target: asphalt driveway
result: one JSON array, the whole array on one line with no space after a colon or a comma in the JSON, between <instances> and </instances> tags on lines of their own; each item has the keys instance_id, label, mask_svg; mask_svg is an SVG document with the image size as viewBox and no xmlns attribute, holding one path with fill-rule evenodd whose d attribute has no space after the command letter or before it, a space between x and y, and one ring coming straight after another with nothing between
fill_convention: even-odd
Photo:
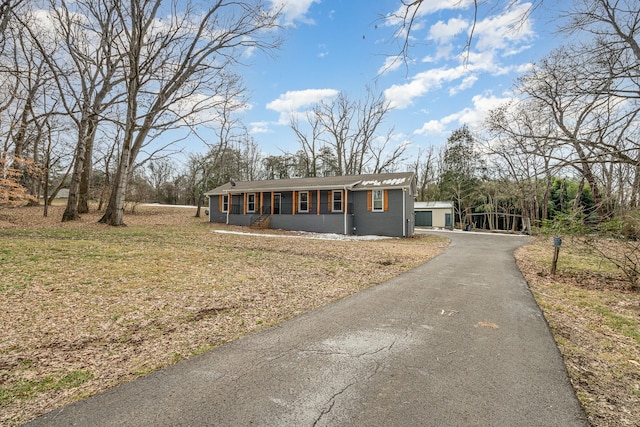
<instances>
[{"instance_id":1,"label":"asphalt driveway","mask_svg":"<svg viewBox=\"0 0 640 427\"><path fill-rule=\"evenodd\" d=\"M353 296L137 380L33 420L31 426L462 426L587 426L586 418L569 382L562 360L544 319L511 255L527 238L459 232L446 234L453 242L443 254L412 271Z\"/></svg>"}]
</instances>

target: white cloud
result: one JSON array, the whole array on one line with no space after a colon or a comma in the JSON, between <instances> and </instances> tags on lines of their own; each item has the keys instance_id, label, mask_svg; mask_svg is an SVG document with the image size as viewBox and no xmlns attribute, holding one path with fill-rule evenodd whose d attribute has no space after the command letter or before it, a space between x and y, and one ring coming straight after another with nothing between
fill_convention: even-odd
<instances>
[{"instance_id":1,"label":"white cloud","mask_svg":"<svg viewBox=\"0 0 640 427\"><path fill-rule=\"evenodd\" d=\"M319 44L318 46L319 52L317 55L318 58L324 58L329 55L329 51L328 50L326 44Z\"/></svg>"},{"instance_id":2,"label":"white cloud","mask_svg":"<svg viewBox=\"0 0 640 427\"><path fill-rule=\"evenodd\" d=\"M250 131L248 131L252 134L261 134L270 133L270 123L265 121L262 121L258 122L254 122L250 123Z\"/></svg>"},{"instance_id":3,"label":"white cloud","mask_svg":"<svg viewBox=\"0 0 640 427\"><path fill-rule=\"evenodd\" d=\"M449 96L453 96L460 92L470 88L477 82L479 78L475 75L470 75L466 77L465 77L459 85L451 87L449 91Z\"/></svg>"},{"instance_id":4,"label":"white cloud","mask_svg":"<svg viewBox=\"0 0 640 427\"><path fill-rule=\"evenodd\" d=\"M313 3L320 3L321 0L270 0L272 5L272 9L281 9L284 21L282 22L286 26L293 26L296 22L300 22L310 24L314 23L313 19L307 17L308 12Z\"/></svg>"},{"instance_id":5,"label":"white cloud","mask_svg":"<svg viewBox=\"0 0 640 427\"><path fill-rule=\"evenodd\" d=\"M408 83L400 85L394 85L384 91L385 97L390 103L393 108L405 108L411 105L413 98L422 96L432 90L440 88L443 83L454 81L460 78L470 71L462 65L454 68L435 68L419 73Z\"/></svg>"},{"instance_id":6,"label":"white cloud","mask_svg":"<svg viewBox=\"0 0 640 427\"><path fill-rule=\"evenodd\" d=\"M477 95L472 98L473 106L466 108L437 120L430 120L424 123L422 127L413 132L417 135L441 135L446 132L453 130L450 125L454 123L458 126L467 125L473 129L477 129L481 127L489 112L501 105L513 100L511 97L499 97L492 95Z\"/></svg>"},{"instance_id":7,"label":"white cloud","mask_svg":"<svg viewBox=\"0 0 640 427\"><path fill-rule=\"evenodd\" d=\"M489 111L490 111L512 100L510 97L499 97L492 95L487 96L481 95L477 95L472 98L474 107L472 112L470 112L461 118L461 124L468 124L472 127L477 127L481 126L483 121L487 118Z\"/></svg>"},{"instance_id":8,"label":"white cloud","mask_svg":"<svg viewBox=\"0 0 640 427\"><path fill-rule=\"evenodd\" d=\"M476 23L474 35L477 39L476 48L481 51L486 50L501 50L505 49L512 50L511 43L522 42L529 40L534 34L532 29L530 20L526 18L532 6L530 3L524 3L509 7L501 14L489 17Z\"/></svg>"},{"instance_id":9,"label":"white cloud","mask_svg":"<svg viewBox=\"0 0 640 427\"><path fill-rule=\"evenodd\" d=\"M379 68L378 73L380 75L393 71L399 68L403 64L403 60L401 56L397 56L389 56L385 59L385 63Z\"/></svg>"},{"instance_id":10,"label":"white cloud","mask_svg":"<svg viewBox=\"0 0 640 427\"><path fill-rule=\"evenodd\" d=\"M452 18L447 22L439 21L430 27L428 39L437 41L439 43L448 43L456 36L467 29L469 26L469 21L459 18Z\"/></svg>"},{"instance_id":11,"label":"white cloud","mask_svg":"<svg viewBox=\"0 0 640 427\"><path fill-rule=\"evenodd\" d=\"M425 122L421 128L414 131L414 134L419 135L426 135L441 134L445 132L446 128L445 123L441 120L432 120Z\"/></svg>"},{"instance_id":12,"label":"white cloud","mask_svg":"<svg viewBox=\"0 0 640 427\"><path fill-rule=\"evenodd\" d=\"M429 0L420 3L419 8L416 13L415 17L418 18L443 10L452 10L461 9L463 10L474 4L474 0ZM405 15L408 6L403 5L392 13L387 16L385 23L391 26L396 26L402 23L401 17ZM414 9L410 7L409 14L412 14Z\"/></svg>"},{"instance_id":13,"label":"white cloud","mask_svg":"<svg viewBox=\"0 0 640 427\"><path fill-rule=\"evenodd\" d=\"M298 112L298 111L321 101L333 98L339 94L339 91L334 89L307 89L298 91L289 91L279 96L276 100L270 102L265 106L269 109L280 113L279 124L289 124L291 114Z\"/></svg>"}]
</instances>

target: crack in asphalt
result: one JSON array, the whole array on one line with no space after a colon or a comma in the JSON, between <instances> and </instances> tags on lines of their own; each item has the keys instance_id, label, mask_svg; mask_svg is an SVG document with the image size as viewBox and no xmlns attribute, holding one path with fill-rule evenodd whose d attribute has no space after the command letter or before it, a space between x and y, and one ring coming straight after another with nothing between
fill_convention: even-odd
<instances>
[{"instance_id":1,"label":"crack in asphalt","mask_svg":"<svg viewBox=\"0 0 640 427\"><path fill-rule=\"evenodd\" d=\"M337 392L333 394L329 400L327 405L320 413L312 425L313 427L317 426L321 419L331 412L336 402L336 398L346 392L346 390L355 385L355 383L349 383L344 387Z\"/></svg>"}]
</instances>

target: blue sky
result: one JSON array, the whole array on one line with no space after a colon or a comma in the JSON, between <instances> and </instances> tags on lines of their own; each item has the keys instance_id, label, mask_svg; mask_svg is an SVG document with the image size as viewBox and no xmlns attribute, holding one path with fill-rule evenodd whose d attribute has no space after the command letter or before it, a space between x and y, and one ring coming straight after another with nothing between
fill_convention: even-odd
<instances>
[{"instance_id":1,"label":"blue sky","mask_svg":"<svg viewBox=\"0 0 640 427\"><path fill-rule=\"evenodd\" d=\"M394 108L388 116L382 133L392 126L395 130L393 144L409 144L409 155L417 153L417 149L443 145L452 131L466 124L475 129L480 124L488 110L509 99L516 78L563 40L555 31L560 8L570 6L569 0L549 2L537 6L530 14L531 2L506 0L481 3L471 48L465 51L473 15L473 0L425 0L412 33L411 61L406 65L397 61L393 64L393 54L398 53L398 45L392 40L395 29L389 16L400 9L401 0L285 0L282 24L285 28L283 46L270 57L259 53L249 61L249 66L240 69L249 92L250 109L244 112L241 118L265 154L280 154L284 151L295 152L300 147L288 123L292 113L303 113L319 100L330 99L342 90L352 99L363 98L367 85L385 96ZM274 5L283 4L282 0L272 0Z\"/></svg>"}]
</instances>

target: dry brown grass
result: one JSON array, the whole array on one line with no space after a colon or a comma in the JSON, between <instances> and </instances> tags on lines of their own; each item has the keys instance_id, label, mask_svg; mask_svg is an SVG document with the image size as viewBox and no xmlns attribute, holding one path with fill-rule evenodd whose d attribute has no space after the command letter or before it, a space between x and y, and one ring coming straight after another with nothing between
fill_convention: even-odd
<instances>
[{"instance_id":1,"label":"dry brown grass","mask_svg":"<svg viewBox=\"0 0 640 427\"><path fill-rule=\"evenodd\" d=\"M540 238L533 244L518 250L515 257L549 323L564 360L574 388L593 426L640 426L640 292L632 289L621 273L615 267L576 240L566 239L561 249L557 276L550 275L550 265L553 254L553 249L549 240ZM614 244L608 240L607 245Z\"/></svg>"},{"instance_id":2,"label":"dry brown grass","mask_svg":"<svg viewBox=\"0 0 640 427\"><path fill-rule=\"evenodd\" d=\"M447 243L443 240L432 237L370 241L330 241L214 233L216 229L235 229L193 217L194 209L138 207L136 215L126 215L127 227L115 228L97 224L98 214L87 214L78 222L60 224L63 207L53 207L48 218L42 218L42 208L0 209L0 425L15 425L38 415L237 338L359 291L414 267L439 253ZM277 235L290 233L269 231Z\"/></svg>"}]
</instances>

